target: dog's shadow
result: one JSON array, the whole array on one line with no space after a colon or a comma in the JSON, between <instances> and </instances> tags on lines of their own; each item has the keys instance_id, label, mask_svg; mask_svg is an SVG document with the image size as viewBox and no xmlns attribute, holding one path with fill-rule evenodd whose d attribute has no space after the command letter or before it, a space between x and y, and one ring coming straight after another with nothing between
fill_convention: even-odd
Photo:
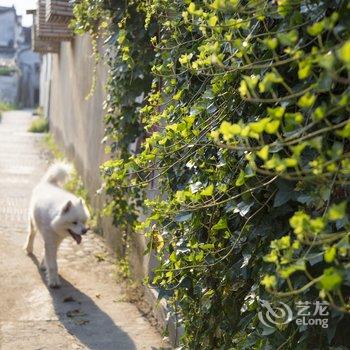
<instances>
[{"instance_id":1,"label":"dog's shadow","mask_svg":"<svg viewBox=\"0 0 350 350\"><path fill-rule=\"evenodd\" d=\"M48 288L53 301L55 312L61 323L66 329L71 334L89 349L94 350L132 350L137 348L131 338L125 332L115 325L114 321L104 312L99 308L91 298L77 289L65 279L61 277L62 285L60 289L54 289ZM40 268L39 260L33 255L29 256L37 267L43 282L46 285L45 273ZM126 319L129 316L125 315Z\"/></svg>"}]
</instances>

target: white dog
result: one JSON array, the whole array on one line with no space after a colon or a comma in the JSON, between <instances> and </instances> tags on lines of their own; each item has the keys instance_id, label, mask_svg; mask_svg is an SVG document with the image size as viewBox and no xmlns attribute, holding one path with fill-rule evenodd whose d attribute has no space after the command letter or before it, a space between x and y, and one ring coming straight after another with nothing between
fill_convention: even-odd
<instances>
[{"instance_id":1,"label":"white dog","mask_svg":"<svg viewBox=\"0 0 350 350\"><path fill-rule=\"evenodd\" d=\"M85 224L89 217L89 213L82 199L80 199L58 186L64 182L70 171L70 166L64 163L57 163L52 165L39 183L33 191L29 211L29 230L27 240L24 248L30 255L33 251L33 246L36 230L39 231L43 238L45 248L44 257L41 263L41 269L46 269L48 282L49 286L53 288L60 288L60 283L57 265L57 251L62 240L70 235L75 240L77 244L81 243L82 237L87 231Z\"/></svg>"}]
</instances>

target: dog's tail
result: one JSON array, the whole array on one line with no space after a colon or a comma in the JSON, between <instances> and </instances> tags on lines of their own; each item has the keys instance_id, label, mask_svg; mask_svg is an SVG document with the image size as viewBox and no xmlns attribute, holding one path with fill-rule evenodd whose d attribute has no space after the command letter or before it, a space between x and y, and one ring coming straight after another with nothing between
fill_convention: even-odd
<instances>
[{"instance_id":1,"label":"dog's tail","mask_svg":"<svg viewBox=\"0 0 350 350\"><path fill-rule=\"evenodd\" d=\"M72 171L72 167L70 164L62 162L56 162L50 166L43 178L42 181L47 182L54 185L59 186L60 183L64 183L64 182L68 176Z\"/></svg>"}]
</instances>

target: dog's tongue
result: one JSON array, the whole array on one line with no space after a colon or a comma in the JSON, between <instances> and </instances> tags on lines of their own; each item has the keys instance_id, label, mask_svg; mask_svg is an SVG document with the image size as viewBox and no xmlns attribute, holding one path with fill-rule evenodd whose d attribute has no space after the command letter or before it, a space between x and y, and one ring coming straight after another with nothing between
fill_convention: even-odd
<instances>
[{"instance_id":1,"label":"dog's tongue","mask_svg":"<svg viewBox=\"0 0 350 350\"><path fill-rule=\"evenodd\" d=\"M75 237L74 238L78 245L79 244L80 244L82 240L82 239L81 235L75 235Z\"/></svg>"},{"instance_id":2,"label":"dog's tongue","mask_svg":"<svg viewBox=\"0 0 350 350\"><path fill-rule=\"evenodd\" d=\"M82 240L82 236L74 233L73 232L69 230L70 235L73 237L77 244L80 244Z\"/></svg>"}]
</instances>

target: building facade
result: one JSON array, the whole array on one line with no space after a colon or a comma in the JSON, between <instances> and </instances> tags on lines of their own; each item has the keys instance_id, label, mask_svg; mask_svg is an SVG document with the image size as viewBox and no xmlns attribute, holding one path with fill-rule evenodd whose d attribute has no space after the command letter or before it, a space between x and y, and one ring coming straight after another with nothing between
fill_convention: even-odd
<instances>
[{"instance_id":1,"label":"building facade","mask_svg":"<svg viewBox=\"0 0 350 350\"><path fill-rule=\"evenodd\" d=\"M39 91L40 65L41 59L39 54L33 52L31 48L31 28L22 27L22 17L18 16L14 7L6 7L0 6L0 101L11 103L23 107L35 107L39 102Z\"/></svg>"}]
</instances>

